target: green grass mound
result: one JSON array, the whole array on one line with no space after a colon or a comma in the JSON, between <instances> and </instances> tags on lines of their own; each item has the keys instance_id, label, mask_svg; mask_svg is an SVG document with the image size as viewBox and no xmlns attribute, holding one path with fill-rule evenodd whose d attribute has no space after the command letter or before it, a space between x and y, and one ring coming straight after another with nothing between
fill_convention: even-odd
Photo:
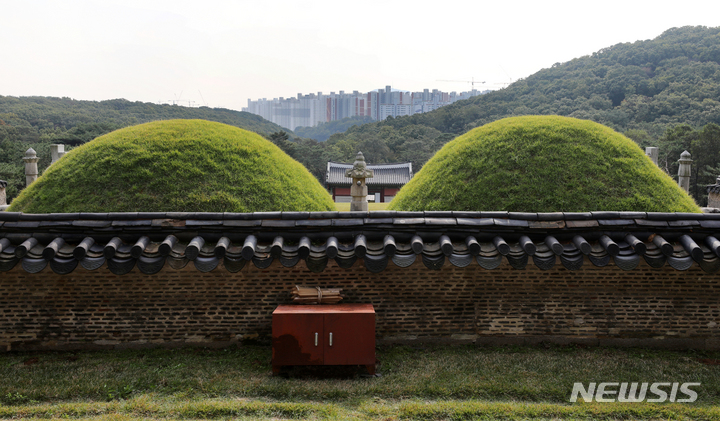
<instances>
[{"instance_id":1,"label":"green grass mound","mask_svg":"<svg viewBox=\"0 0 720 421\"><path fill-rule=\"evenodd\" d=\"M288 156L277 147L257 134L224 124L200 120L170 120L153 122L126 128L107 134L73 150L50 167L12 202L9 210L30 213L69 212L120 212L143 211L223 212L288 211L324 211L335 210L331 197L314 177L299 163Z\"/></svg>"},{"instance_id":2,"label":"green grass mound","mask_svg":"<svg viewBox=\"0 0 720 421\"><path fill-rule=\"evenodd\" d=\"M390 204L388 209L409 211L432 210L543 212L625 211L670 212L701 212L693 199L680 188L675 181L651 162L633 141L605 126L589 121L557 116L528 116L503 119L475 129L446 144L415 176L398 194Z\"/></svg>"}]
</instances>

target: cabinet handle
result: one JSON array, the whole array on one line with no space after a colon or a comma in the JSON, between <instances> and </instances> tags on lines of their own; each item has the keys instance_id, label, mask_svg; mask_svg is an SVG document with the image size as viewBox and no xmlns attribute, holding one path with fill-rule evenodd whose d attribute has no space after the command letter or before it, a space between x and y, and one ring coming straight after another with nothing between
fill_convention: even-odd
<instances>
[{"instance_id":1,"label":"cabinet handle","mask_svg":"<svg viewBox=\"0 0 720 421\"><path fill-rule=\"evenodd\" d=\"M316 331L315 335L315 339L314 342L315 346L318 346L318 334Z\"/></svg>"},{"instance_id":2,"label":"cabinet handle","mask_svg":"<svg viewBox=\"0 0 720 421\"><path fill-rule=\"evenodd\" d=\"M329 334L329 346L332 346L333 344L333 334L331 331Z\"/></svg>"}]
</instances>

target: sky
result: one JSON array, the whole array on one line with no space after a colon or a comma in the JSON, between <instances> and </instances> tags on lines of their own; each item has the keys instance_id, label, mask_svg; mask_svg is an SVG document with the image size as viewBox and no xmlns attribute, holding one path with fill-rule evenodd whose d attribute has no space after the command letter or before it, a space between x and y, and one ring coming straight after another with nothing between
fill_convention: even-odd
<instances>
[{"instance_id":1,"label":"sky","mask_svg":"<svg viewBox=\"0 0 720 421\"><path fill-rule=\"evenodd\" d=\"M615 44L655 38L669 28L693 25L720 27L720 1L591 1L455 1L384 1L238 0L170 0L66 0L62 1L0 0L0 96L52 96L88 100L127 99L133 101L242 109L249 99L291 97L300 93L365 92L391 85L396 90L419 91L425 88L459 92L470 90L473 79L477 89L499 89L511 82L553 65L586 55Z\"/></svg>"}]
</instances>

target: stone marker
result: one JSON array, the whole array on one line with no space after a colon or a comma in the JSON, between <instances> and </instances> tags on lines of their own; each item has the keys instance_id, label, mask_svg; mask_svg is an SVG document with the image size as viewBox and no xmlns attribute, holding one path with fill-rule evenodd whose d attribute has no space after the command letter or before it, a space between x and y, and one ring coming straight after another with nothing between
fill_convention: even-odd
<instances>
[{"instance_id":1,"label":"stone marker","mask_svg":"<svg viewBox=\"0 0 720 421\"><path fill-rule=\"evenodd\" d=\"M37 165L38 159L36 152L33 148L29 148L26 152L23 159L25 162L26 186L29 186L32 182L36 180L38 176L38 169Z\"/></svg>"},{"instance_id":2,"label":"stone marker","mask_svg":"<svg viewBox=\"0 0 720 421\"><path fill-rule=\"evenodd\" d=\"M707 208L720 208L720 177L718 177L715 184L707 186L708 197L708 201Z\"/></svg>"},{"instance_id":3,"label":"stone marker","mask_svg":"<svg viewBox=\"0 0 720 421\"><path fill-rule=\"evenodd\" d=\"M678 183L680 187L684 190L689 193L691 170L691 163L692 161L690 153L688 151L684 151L681 155L681 157L678 162L680 163L678 171Z\"/></svg>"},{"instance_id":4,"label":"stone marker","mask_svg":"<svg viewBox=\"0 0 720 421\"><path fill-rule=\"evenodd\" d=\"M352 198L351 202L350 211L368 211L368 206L367 197L368 191L366 183L366 178L371 178L375 175L372 170L367 169L363 153L362 152L358 152L352 169L347 170L345 175L352 178L351 193Z\"/></svg>"},{"instance_id":5,"label":"stone marker","mask_svg":"<svg viewBox=\"0 0 720 421\"><path fill-rule=\"evenodd\" d=\"M64 156L65 152L64 148L65 144L52 144L50 145L51 149L51 165Z\"/></svg>"},{"instance_id":6,"label":"stone marker","mask_svg":"<svg viewBox=\"0 0 720 421\"><path fill-rule=\"evenodd\" d=\"M646 147L645 150L646 155L650 158L655 165L659 164L658 163L659 151L658 147Z\"/></svg>"}]
</instances>

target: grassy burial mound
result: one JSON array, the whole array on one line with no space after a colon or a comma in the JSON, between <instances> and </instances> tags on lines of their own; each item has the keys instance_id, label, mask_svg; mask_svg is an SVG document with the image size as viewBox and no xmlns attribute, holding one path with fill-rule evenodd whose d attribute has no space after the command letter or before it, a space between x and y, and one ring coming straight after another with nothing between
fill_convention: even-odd
<instances>
[{"instance_id":1,"label":"grassy burial mound","mask_svg":"<svg viewBox=\"0 0 720 421\"><path fill-rule=\"evenodd\" d=\"M666 174L651 162L639 147L629 139L605 126L589 121L557 116L528 116L506 118L475 129L446 144L398 194L388 208L396 210L441 210L542 212L621 211L684 212L701 212L694 201Z\"/></svg>"},{"instance_id":2,"label":"grassy burial mound","mask_svg":"<svg viewBox=\"0 0 720 421\"><path fill-rule=\"evenodd\" d=\"M318 211L335 210L331 197L306 169L274 145L257 134L224 124L200 120L169 120L148 123L121 129L99 137L73 150L46 170L44 174L13 201L9 210L31 213L72 212L185 211L190 212Z\"/></svg>"}]
</instances>

